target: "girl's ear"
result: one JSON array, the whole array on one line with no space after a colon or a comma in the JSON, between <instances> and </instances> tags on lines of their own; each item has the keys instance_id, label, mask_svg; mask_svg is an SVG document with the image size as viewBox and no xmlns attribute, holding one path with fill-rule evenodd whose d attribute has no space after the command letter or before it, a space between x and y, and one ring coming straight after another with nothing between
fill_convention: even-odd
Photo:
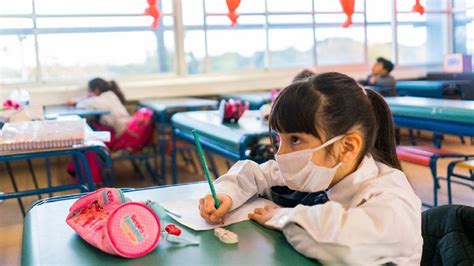
<instances>
[{"instance_id":1,"label":"girl's ear","mask_svg":"<svg viewBox=\"0 0 474 266\"><path fill-rule=\"evenodd\" d=\"M363 144L363 139L361 134L357 131L353 131L346 134L341 141L340 159L339 161L343 163L356 161L361 151Z\"/></svg>"}]
</instances>

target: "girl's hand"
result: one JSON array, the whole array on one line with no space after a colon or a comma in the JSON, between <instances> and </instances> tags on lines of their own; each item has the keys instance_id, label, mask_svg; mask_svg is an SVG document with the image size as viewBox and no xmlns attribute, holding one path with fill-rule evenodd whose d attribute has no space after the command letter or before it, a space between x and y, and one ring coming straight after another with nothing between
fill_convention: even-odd
<instances>
[{"instance_id":1,"label":"girl's hand","mask_svg":"<svg viewBox=\"0 0 474 266\"><path fill-rule=\"evenodd\" d=\"M67 106L75 106L77 102L73 99L69 99L66 103Z\"/></svg>"},{"instance_id":2,"label":"girl's hand","mask_svg":"<svg viewBox=\"0 0 474 266\"><path fill-rule=\"evenodd\" d=\"M217 197L220 203L220 207L216 210L214 198L209 194L205 197L200 199L199 210L200 208L200 214L202 218L211 223L223 223L224 217L229 212L232 207L233 202L231 198L226 195L218 194Z\"/></svg>"},{"instance_id":3,"label":"girl's hand","mask_svg":"<svg viewBox=\"0 0 474 266\"><path fill-rule=\"evenodd\" d=\"M263 208L256 208L253 213L249 213L248 218L266 227L271 228L273 228L264 224L271 219L274 215L275 213L280 207L276 205L267 205Z\"/></svg>"},{"instance_id":4,"label":"girl's hand","mask_svg":"<svg viewBox=\"0 0 474 266\"><path fill-rule=\"evenodd\" d=\"M369 81L370 84L375 84L377 81L377 76L372 76Z\"/></svg>"}]
</instances>

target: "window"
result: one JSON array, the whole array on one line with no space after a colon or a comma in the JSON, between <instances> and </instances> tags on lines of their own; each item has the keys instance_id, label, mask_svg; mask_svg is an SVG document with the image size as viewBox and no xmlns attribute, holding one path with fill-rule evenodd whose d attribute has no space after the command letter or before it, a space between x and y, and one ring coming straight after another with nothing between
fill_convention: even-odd
<instances>
[{"instance_id":1,"label":"window","mask_svg":"<svg viewBox=\"0 0 474 266\"><path fill-rule=\"evenodd\" d=\"M371 64L379 57L384 57L393 61L396 61L392 54L392 27L391 23L392 17L392 0L366 0L367 37L368 55L369 64Z\"/></svg>"},{"instance_id":2,"label":"window","mask_svg":"<svg viewBox=\"0 0 474 266\"><path fill-rule=\"evenodd\" d=\"M251 71L279 68L300 68L312 66L371 65L380 55L400 65L440 65L445 54L451 52L474 54L474 0L420 0L426 11L424 15L411 12L415 1L375 0L356 0L353 24L348 29L340 26L347 19L338 0L256 0L242 1L237 11L240 15L237 26L231 27L225 0L158 0L162 14L159 28L155 30L150 29L152 18L142 14L147 5L146 0L16 0L12 1L0 1L0 83L38 82L64 80L85 80L95 76L103 76L109 78L132 75L154 75L162 73L195 74L210 74L220 72ZM453 27L452 39L449 29Z\"/></svg>"},{"instance_id":3,"label":"window","mask_svg":"<svg viewBox=\"0 0 474 266\"><path fill-rule=\"evenodd\" d=\"M33 22L31 18L17 17L12 16L12 14L21 14L26 16L32 12L31 0L18 0L13 3L9 1L0 1L0 83L10 83L34 81L35 77L36 62L35 57L35 42L32 34Z\"/></svg>"},{"instance_id":4,"label":"window","mask_svg":"<svg viewBox=\"0 0 474 266\"><path fill-rule=\"evenodd\" d=\"M184 43L186 56L187 70L189 74L194 74L210 72L231 71L263 68L266 45L266 40L264 27L265 19L264 15L247 15L244 13L254 13L263 12L264 8L264 1L242 1L238 9L240 14L239 23L236 27L230 27L230 22L226 15L228 11L225 1L217 0L182 0L183 22L185 29Z\"/></svg>"},{"instance_id":5,"label":"window","mask_svg":"<svg viewBox=\"0 0 474 266\"><path fill-rule=\"evenodd\" d=\"M431 64L438 64L442 63L444 54L448 53L446 42L442 41L446 39L447 33L447 1L441 0L422 0L421 3L425 9L425 13L422 15L412 12L413 1L397 1L397 21L398 63L402 65Z\"/></svg>"},{"instance_id":6,"label":"window","mask_svg":"<svg viewBox=\"0 0 474 266\"><path fill-rule=\"evenodd\" d=\"M113 0L83 0L79 1L73 0L22 0L18 1L0 1L0 59L2 63L0 67L0 81L6 83L37 80L42 81L77 79L85 80L95 76L114 77L124 75L149 74L175 71L175 40L171 1L162 1L161 10L163 14L159 28L155 30L150 29L152 18L142 15L146 6L146 1ZM33 13L37 16L28 18L24 14Z\"/></svg>"},{"instance_id":7,"label":"window","mask_svg":"<svg viewBox=\"0 0 474 266\"><path fill-rule=\"evenodd\" d=\"M454 38L453 49L455 53L474 54L474 0L455 0L454 3Z\"/></svg>"}]
</instances>

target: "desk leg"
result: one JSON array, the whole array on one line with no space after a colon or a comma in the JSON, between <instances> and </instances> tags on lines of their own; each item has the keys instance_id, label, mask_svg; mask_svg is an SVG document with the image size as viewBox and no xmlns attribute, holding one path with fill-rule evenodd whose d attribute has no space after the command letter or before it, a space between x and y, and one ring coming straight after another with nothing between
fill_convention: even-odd
<instances>
[{"instance_id":1,"label":"desk leg","mask_svg":"<svg viewBox=\"0 0 474 266\"><path fill-rule=\"evenodd\" d=\"M159 136L160 146L161 165L161 177L165 182L166 178L166 137L165 135L166 133L164 129L162 129ZM174 151L174 148L173 149Z\"/></svg>"},{"instance_id":2,"label":"desk leg","mask_svg":"<svg viewBox=\"0 0 474 266\"><path fill-rule=\"evenodd\" d=\"M48 188L51 188L52 184L51 169L51 165L50 161L48 157L46 157L45 160L45 164L47 180L47 184ZM49 193L49 197L52 197L52 193Z\"/></svg>"},{"instance_id":3,"label":"desk leg","mask_svg":"<svg viewBox=\"0 0 474 266\"><path fill-rule=\"evenodd\" d=\"M218 170L216 166L216 163L215 163L213 155L207 152L206 151L207 158L208 156L209 163L212 169L211 170L214 175L214 177L216 180L219 176Z\"/></svg>"},{"instance_id":4,"label":"desk leg","mask_svg":"<svg viewBox=\"0 0 474 266\"><path fill-rule=\"evenodd\" d=\"M131 159L129 160L133 168L135 173L138 174L141 180L144 180L145 178L142 172L137 164L134 159Z\"/></svg>"},{"instance_id":5,"label":"desk leg","mask_svg":"<svg viewBox=\"0 0 474 266\"><path fill-rule=\"evenodd\" d=\"M13 186L14 190L17 194L18 191L19 193L18 188L14 175L10 164L7 160L6 164L7 170L9 174L10 179ZM22 212L23 218L26 214L24 206L20 197L18 197L17 200L19 204L20 208Z\"/></svg>"},{"instance_id":6,"label":"desk leg","mask_svg":"<svg viewBox=\"0 0 474 266\"><path fill-rule=\"evenodd\" d=\"M434 184L433 185L433 207L439 206L438 205L438 189L440 188L439 179L437 175L437 159L439 158L433 158L431 159L430 160L430 168L433 179Z\"/></svg>"},{"instance_id":7,"label":"desk leg","mask_svg":"<svg viewBox=\"0 0 474 266\"><path fill-rule=\"evenodd\" d=\"M30 159L28 159L27 162L30 173L32 177L33 182L36 189L40 189L39 188L36 176L33 168L32 163ZM40 194L38 194L38 199L41 200L42 198Z\"/></svg>"},{"instance_id":8,"label":"desk leg","mask_svg":"<svg viewBox=\"0 0 474 266\"><path fill-rule=\"evenodd\" d=\"M444 138L443 134L437 133L438 132L433 132L432 142L434 147L435 147L439 149L441 148L442 142L442 141Z\"/></svg>"},{"instance_id":9,"label":"desk leg","mask_svg":"<svg viewBox=\"0 0 474 266\"><path fill-rule=\"evenodd\" d=\"M80 161L83 167L82 167L84 171L88 186L90 191L94 191L95 190L95 186L93 182L92 176L90 171L89 166L86 155L84 153L80 152L78 155Z\"/></svg>"},{"instance_id":10,"label":"desk leg","mask_svg":"<svg viewBox=\"0 0 474 266\"><path fill-rule=\"evenodd\" d=\"M187 157L189 154L188 160L190 164L191 164L195 174L199 173L198 172L198 169L193 155L193 151L192 150L188 151L184 151Z\"/></svg>"},{"instance_id":11,"label":"desk leg","mask_svg":"<svg viewBox=\"0 0 474 266\"><path fill-rule=\"evenodd\" d=\"M175 133L173 128L172 131L172 151L171 165L173 184L176 184L177 182L177 174L176 155L176 138Z\"/></svg>"},{"instance_id":12,"label":"desk leg","mask_svg":"<svg viewBox=\"0 0 474 266\"><path fill-rule=\"evenodd\" d=\"M85 186L84 178L82 170L82 167L79 159L77 155L73 155L73 160L75 171L75 175L80 185ZM81 190L81 192L86 192L85 190Z\"/></svg>"}]
</instances>

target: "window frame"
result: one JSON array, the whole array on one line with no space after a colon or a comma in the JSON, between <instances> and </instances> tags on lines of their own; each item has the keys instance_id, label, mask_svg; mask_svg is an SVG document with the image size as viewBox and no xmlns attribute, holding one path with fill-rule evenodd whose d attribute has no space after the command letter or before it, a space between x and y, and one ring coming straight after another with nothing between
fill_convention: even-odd
<instances>
[{"instance_id":1,"label":"window frame","mask_svg":"<svg viewBox=\"0 0 474 266\"><path fill-rule=\"evenodd\" d=\"M264 29L265 35L264 67L256 70L266 72L286 67L271 67L271 54L269 40L269 29L282 27L283 23L277 26L269 23L269 15L312 15L312 23L306 24L291 24L291 27L298 27L298 29L311 29L313 41L312 51L314 64L306 67L319 67L324 68L333 66L358 69L367 68L373 63L369 61L369 50L367 28L373 26L391 26L392 32L391 53L392 61L399 66L398 25L418 23L426 22L398 22L398 14L411 13L410 11L397 11L397 0L390 0L391 8L391 21L377 22L367 22L367 0L363 0L363 11L356 11L353 15L362 14L363 22L356 22L351 26L360 26L364 28L364 48L363 62L359 63L339 65L318 65L316 31L316 27L341 27L340 23L317 23L315 17L319 14L345 14L341 11L317 11L314 0L311 0L312 10L305 12L269 12L268 1L264 0L265 4L265 12L244 13L240 15L259 15L265 17ZM32 35L35 43L35 72L34 83L43 84L41 62L39 56L41 49L38 45L38 34L79 33L124 32L151 30L145 26L139 26L80 28L71 27L39 29L37 25L37 19L41 18L102 17L121 17L144 16L143 14L130 13L108 14L36 14L35 0L31 0L32 4L32 13L0 14L0 18L24 18L32 20L33 24L32 28L0 29L0 35ZM203 30L205 42L205 69L201 75L209 76L218 75L218 73L209 72L209 55L207 39L207 31L219 28L234 30L228 26L213 26L207 24L207 17L218 16L223 16L227 14L207 13L205 7L206 1L202 0L204 16L203 25L183 25L182 0L172 0L172 13L162 13L161 22L165 16L173 18L173 26L160 25L156 32L170 30L174 32L175 57L175 72L156 72L153 76L166 76L185 77L189 76L186 61L186 54L184 44L184 38L186 30ZM439 13L447 16L447 36L443 36L444 44L448 53L453 53L454 39L453 33L454 27L454 13L460 11L453 9L453 0L448 2L446 10L436 11L427 10L427 13ZM440 64L426 63L418 64L404 64L400 67L427 67L438 66ZM246 25L239 25L236 29L243 30L252 26ZM249 71L239 69L229 73L248 73ZM62 83L65 81L47 81L53 83ZM13 85L4 83L0 80L0 85ZM32 83L30 82L17 82L21 83Z\"/></svg>"}]
</instances>

